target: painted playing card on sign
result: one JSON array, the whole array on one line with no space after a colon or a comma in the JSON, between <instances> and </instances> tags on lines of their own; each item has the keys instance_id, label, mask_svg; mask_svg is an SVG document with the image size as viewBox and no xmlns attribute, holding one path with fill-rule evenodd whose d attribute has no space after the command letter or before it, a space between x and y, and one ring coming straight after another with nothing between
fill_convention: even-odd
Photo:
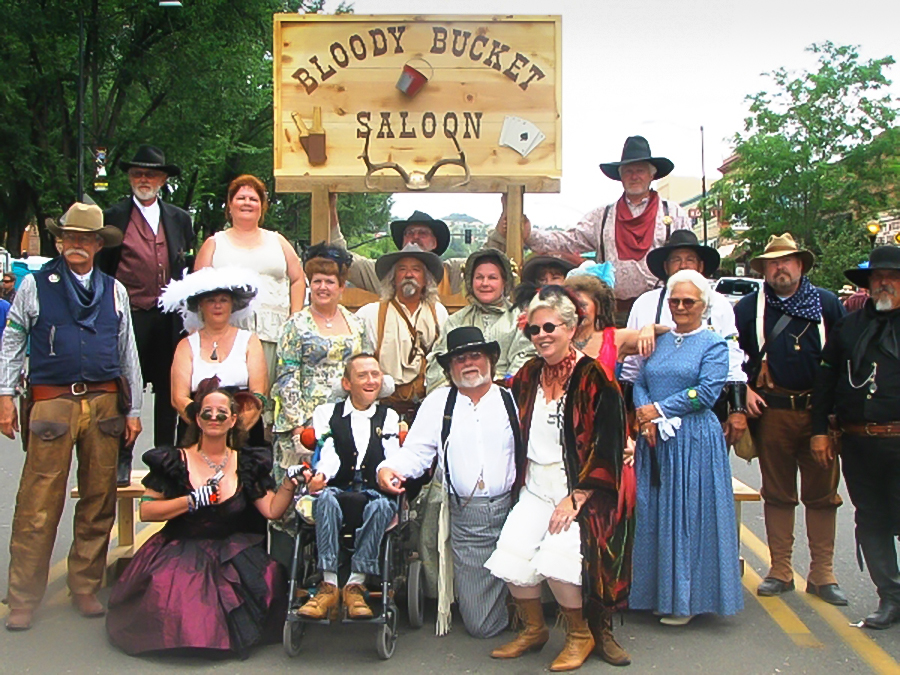
<instances>
[{"instance_id":1,"label":"painted playing card on sign","mask_svg":"<svg viewBox=\"0 0 900 675\"><path fill-rule=\"evenodd\" d=\"M546 137L532 122L515 116L506 116L500 133L500 145L508 147L525 157Z\"/></svg>"}]
</instances>

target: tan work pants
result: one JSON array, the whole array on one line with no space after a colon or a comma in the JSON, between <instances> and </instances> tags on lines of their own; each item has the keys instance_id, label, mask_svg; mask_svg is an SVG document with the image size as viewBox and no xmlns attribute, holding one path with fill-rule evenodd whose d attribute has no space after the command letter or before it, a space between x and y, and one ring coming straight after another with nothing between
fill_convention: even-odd
<instances>
[{"instance_id":1,"label":"tan work pants","mask_svg":"<svg viewBox=\"0 0 900 675\"><path fill-rule=\"evenodd\" d=\"M31 411L28 447L17 497L10 544L8 603L11 609L33 608L41 602L47 586L50 560L61 515L65 504L73 446L77 447L77 476L80 498L75 506L73 539L68 558L68 586L72 593L95 593L101 586L111 530L115 517L116 491L116 473L119 439L124 430L125 419L118 410L117 395L112 392L79 396L67 396L35 403Z\"/></svg>"}]
</instances>

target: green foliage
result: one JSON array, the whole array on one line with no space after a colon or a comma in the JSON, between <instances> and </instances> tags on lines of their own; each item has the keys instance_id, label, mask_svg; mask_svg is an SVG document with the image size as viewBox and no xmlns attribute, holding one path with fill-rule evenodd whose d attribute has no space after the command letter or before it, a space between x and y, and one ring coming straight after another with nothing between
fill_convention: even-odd
<instances>
[{"instance_id":1,"label":"green foliage","mask_svg":"<svg viewBox=\"0 0 900 675\"><path fill-rule=\"evenodd\" d=\"M732 170L711 190L710 203L723 203L730 224L745 224L752 254L761 250L770 235L791 232L798 241L815 252L819 259L818 278L827 285L836 285L843 261L865 259L868 244L863 234L865 221L898 207L898 186L900 175L900 129L893 127L898 115L897 101L883 91L891 84L884 71L894 63L892 56L862 62L856 48L826 42L810 46L807 51L817 55L817 68L795 74L782 67L767 75L773 84L772 90L747 96L750 105L743 131L734 136L736 161Z\"/></svg>"}]
</instances>

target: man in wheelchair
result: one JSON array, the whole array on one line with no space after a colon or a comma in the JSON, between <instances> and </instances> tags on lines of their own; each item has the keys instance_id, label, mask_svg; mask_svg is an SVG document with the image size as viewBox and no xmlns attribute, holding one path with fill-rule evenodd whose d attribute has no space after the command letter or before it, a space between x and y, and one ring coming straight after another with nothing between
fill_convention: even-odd
<instances>
[{"instance_id":1,"label":"man in wheelchair","mask_svg":"<svg viewBox=\"0 0 900 675\"><path fill-rule=\"evenodd\" d=\"M378 362L371 354L359 354L347 360L341 385L348 396L344 401L317 406L313 414L314 431L321 447L315 474L308 484L310 493L318 495L313 508L319 569L324 576L316 594L298 612L306 618L321 620L337 613L339 601L343 601L350 619L369 619L374 615L364 596L366 574L379 575L379 547L385 532L397 510L396 502L378 490L376 472L378 465L399 449L399 419L397 413L376 401L382 389L383 376ZM350 575L340 595L338 588L339 538L345 527L355 528L355 548L351 560Z\"/></svg>"}]
</instances>

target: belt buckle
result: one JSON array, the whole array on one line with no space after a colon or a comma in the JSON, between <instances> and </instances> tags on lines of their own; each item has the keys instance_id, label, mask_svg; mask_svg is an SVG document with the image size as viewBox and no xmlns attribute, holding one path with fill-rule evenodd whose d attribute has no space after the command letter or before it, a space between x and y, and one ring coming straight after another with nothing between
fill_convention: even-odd
<instances>
[{"instance_id":1,"label":"belt buckle","mask_svg":"<svg viewBox=\"0 0 900 675\"><path fill-rule=\"evenodd\" d=\"M809 401L809 394L790 394L791 407L792 411L804 411L807 409ZM801 407L799 407L799 401L802 397L806 397L806 403Z\"/></svg>"},{"instance_id":2,"label":"belt buckle","mask_svg":"<svg viewBox=\"0 0 900 675\"><path fill-rule=\"evenodd\" d=\"M72 395L77 396L81 396L85 395L88 391L88 385L84 382L77 382L70 385L70 390Z\"/></svg>"},{"instance_id":3,"label":"belt buckle","mask_svg":"<svg viewBox=\"0 0 900 675\"><path fill-rule=\"evenodd\" d=\"M877 435L871 431L870 427L871 427L875 424L870 422L865 424L865 431L867 436L873 437Z\"/></svg>"}]
</instances>

